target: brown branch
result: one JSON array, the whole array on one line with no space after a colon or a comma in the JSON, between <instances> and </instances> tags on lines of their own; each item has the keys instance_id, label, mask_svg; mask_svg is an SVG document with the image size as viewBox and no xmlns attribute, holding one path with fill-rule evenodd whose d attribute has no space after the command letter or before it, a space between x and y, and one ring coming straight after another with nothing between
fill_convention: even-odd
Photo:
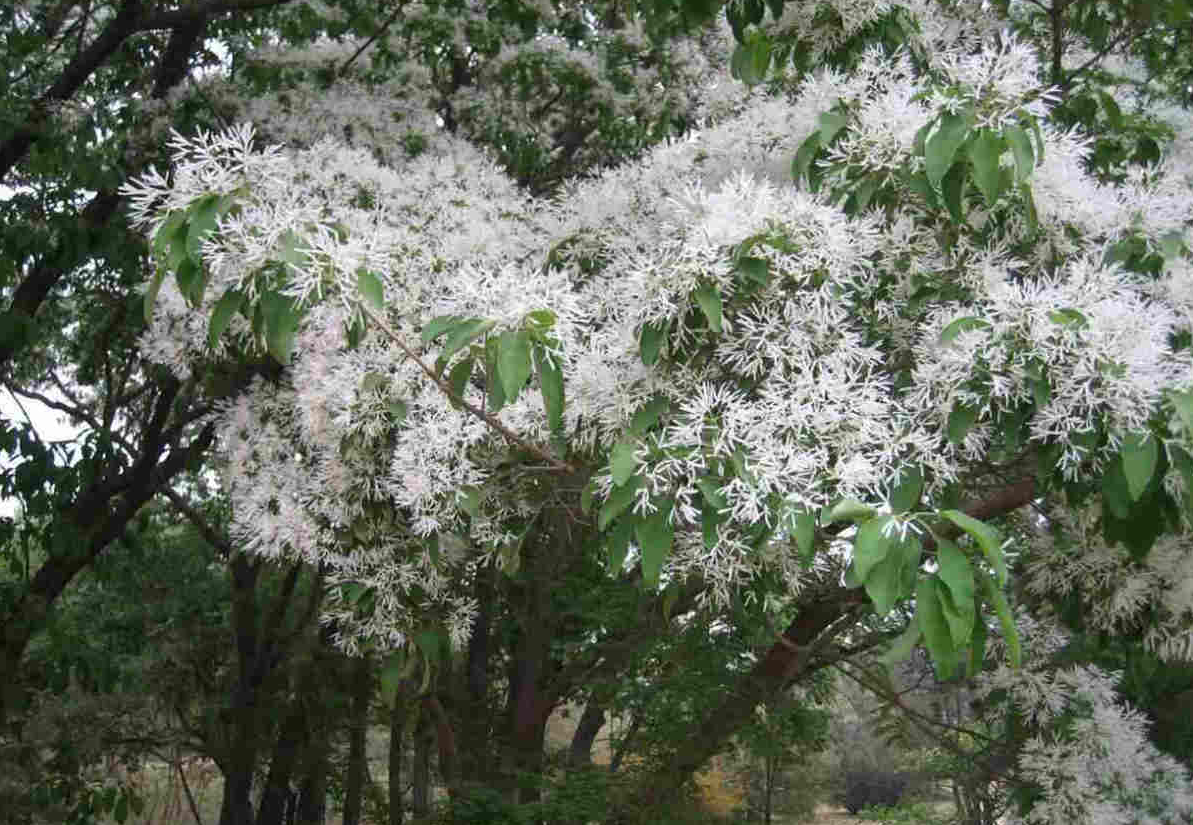
<instances>
[{"instance_id":1,"label":"brown branch","mask_svg":"<svg viewBox=\"0 0 1193 825\"><path fill-rule=\"evenodd\" d=\"M448 382L422 360L415 351L404 342L401 337L377 312L362 304L362 310L367 318L378 326L393 343L428 376L447 397L500 434L512 445L526 451L547 463L555 472L570 473L578 472L577 468L513 432L494 415L467 401L454 392Z\"/></svg>"}]
</instances>

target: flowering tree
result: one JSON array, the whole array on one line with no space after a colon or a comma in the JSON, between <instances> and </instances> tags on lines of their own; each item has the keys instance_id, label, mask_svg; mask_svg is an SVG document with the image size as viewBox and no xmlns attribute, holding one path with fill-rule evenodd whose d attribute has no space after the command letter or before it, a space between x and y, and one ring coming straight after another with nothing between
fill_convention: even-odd
<instances>
[{"instance_id":1,"label":"flowering tree","mask_svg":"<svg viewBox=\"0 0 1193 825\"><path fill-rule=\"evenodd\" d=\"M582 176L534 196L554 180L576 113L551 118L531 94L444 92L442 76L412 74L399 113L297 89L245 108L274 146L246 126L172 139L173 171L147 174L123 190L152 243L157 269L147 288L144 352L185 378L198 364L267 352L286 369L224 404L214 419L236 540L256 553L324 564L334 585L328 616L346 649L402 650L431 678L443 638L465 647L478 615L473 585L492 567L542 581L557 560L581 555L652 590L666 583L693 588L695 604L724 605L762 577L779 581L799 612L785 639L748 677L744 697L787 683L864 597L879 615L915 605L900 646L925 644L942 678L980 671L991 635L1008 662L991 678L1011 695L1071 685L1073 709L1019 710L1042 732L1025 743L1017 777L1028 821L1183 820L1193 809L1187 778L1153 755L1118 766L1116 791L1082 782L1078 739L1100 753L1111 732L1149 748L1095 670L1048 676L1025 669L1013 599L1039 614L1076 599L1092 628L1130 635L1161 658L1193 657L1193 562L1187 533L1193 469L1188 222L1193 213L1188 116L1127 42L1091 34L1051 61L1041 61L1034 10L920 2L881 4L842 1L772 9L734 3L732 72L765 90L711 79L705 68L729 34L709 34L646 85L600 86L624 49L655 55L647 40L543 38L474 70L545 82L543 72L588 72L593 85L569 103L607 106ZM1066 120L1075 86L1096 88L1107 131L1155 145L1115 150ZM679 95L699 130L608 167L647 143L636 130L670 110ZM655 791L691 770L743 716L721 713L652 785ZM310 121L284 117L298 101L332 117L332 134L311 139ZM467 12L459 12L460 50L479 52ZM1188 8L1175 3L1158 40L1187 24ZM1035 516L992 523L1029 504Z\"/></svg>"}]
</instances>

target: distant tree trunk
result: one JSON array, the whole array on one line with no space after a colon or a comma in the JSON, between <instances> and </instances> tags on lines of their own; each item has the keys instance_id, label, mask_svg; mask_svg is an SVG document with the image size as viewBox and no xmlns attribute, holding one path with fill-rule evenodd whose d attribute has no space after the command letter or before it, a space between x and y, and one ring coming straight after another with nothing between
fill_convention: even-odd
<instances>
[{"instance_id":1,"label":"distant tree trunk","mask_svg":"<svg viewBox=\"0 0 1193 825\"><path fill-rule=\"evenodd\" d=\"M408 711L400 689L390 714L390 737L388 755L388 795L389 825L403 825L404 814L403 803L402 768L405 746L406 715Z\"/></svg>"},{"instance_id":2,"label":"distant tree trunk","mask_svg":"<svg viewBox=\"0 0 1193 825\"><path fill-rule=\"evenodd\" d=\"M306 718L304 708L305 697L299 695L294 698L277 737L270 764L270 768L258 810L257 825L286 825L288 809L292 804L294 794L291 789L291 781L299 753L303 750L306 731Z\"/></svg>"},{"instance_id":3,"label":"distant tree trunk","mask_svg":"<svg viewBox=\"0 0 1193 825\"><path fill-rule=\"evenodd\" d=\"M645 775L631 797L631 808L639 810L661 807L674 800L696 770L706 763L751 716L758 705L773 697L798 678L808 674L810 645L839 620L844 619L852 607L865 602L864 590L832 587L803 604L781 639L736 685L683 743L676 747L664 767Z\"/></svg>"},{"instance_id":4,"label":"distant tree trunk","mask_svg":"<svg viewBox=\"0 0 1193 825\"><path fill-rule=\"evenodd\" d=\"M765 783L764 790L764 821L765 825L771 825L772 821L773 800L773 796L776 773L777 760L772 756L767 755L764 759L764 769L765 773L764 778Z\"/></svg>"},{"instance_id":5,"label":"distant tree trunk","mask_svg":"<svg viewBox=\"0 0 1193 825\"><path fill-rule=\"evenodd\" d=\"M254 825L251 790L258 755L257 728L259 717L257 682L259 643L256 589L260 567L260 561L250 562L243 553L238 553L231 560L232 603L231 612L232 629L237 658L236 684L233 689L229 707L220 714L221 729L219 739L226 743L218 763L224 778L219 825Z\"/></svg>"},{"instance_id":6,"label":"distant tree trunk","mask_svg":"<svg viewBox=\"0 0 1193 825\"><path fill-rule=\"evenodd\" d=\"M367 735L369 702L372 690L372 660L366 654L352 663L352 700L349 735L349 751L345 791L342 825L360 825L363 794L367 767L366 739Z\"/></svg>"},{"instance_id":7,"label":"distant tree trunk","mask_svg":"<svg viewBox=\"0 0 1193 825\"><path fill-rule=\"evenodd\" d=\"M417 819L429 816L430 804L430 761L433 733L428 713L421 708L414 732L414 755L412 769L412 813Z\"/></svg>"},{"instance_id":8,"label":"distant tree trunk","mask_svg":"<svg viewBox=\"0 0 1193 825\"><path fill-rule=\"evenodd\" d=\"M490 779L492 772L492 731L489 701L489 670L493 609L496 593L493 579L497 571L492 568L485 568L477 572L475 588L478 610L469 638L463 688L463 700L458 703L457 713L459 736L459 778L462 784L484 783Z\"/></svg>"},{"instance_id":9,"label":"distant tree trunk","mask_svg":"<svg viewBox=\"0 0 1193 825\"><path fill-rule=\"evenodd\" d=\"M330 755L331 747L326 730L316 729L313 733L307 749L307 763L300 789L295 821L297 825L324 825L326 813L326 800L328 776L330 769Z\"/></svg>"},{"instance_id":10,"label":"distant tree trunk","mask_svg":"<svg viewBox=\"0 0 1193 825\"><path fill-rule=\"evenodd\" d=\"M586 705L573 736L569 750L569 767L576 769L590 766L592 761L592 748L596 737L605 724L605 712L599 703L594 700L589 700Z\"/></svg>"}]
</instances>

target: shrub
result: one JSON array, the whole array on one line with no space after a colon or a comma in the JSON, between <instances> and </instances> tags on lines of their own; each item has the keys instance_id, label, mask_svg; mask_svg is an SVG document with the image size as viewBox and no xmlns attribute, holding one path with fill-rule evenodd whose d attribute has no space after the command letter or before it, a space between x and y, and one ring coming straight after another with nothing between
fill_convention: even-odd
<instances>
[{"instance_id":1,"label":"shrub","mask_svg":"<svg viewBox=\"0 0 1193 825\"><path fill-rule=\"evenodd\" d=\"M864 808L879 806L892 807L898 804L908 786L909 778L906 773L886 771L872 768L846 770L844 777L843 805L849 813L855 814Z\"/></svg>"}]
</instances>

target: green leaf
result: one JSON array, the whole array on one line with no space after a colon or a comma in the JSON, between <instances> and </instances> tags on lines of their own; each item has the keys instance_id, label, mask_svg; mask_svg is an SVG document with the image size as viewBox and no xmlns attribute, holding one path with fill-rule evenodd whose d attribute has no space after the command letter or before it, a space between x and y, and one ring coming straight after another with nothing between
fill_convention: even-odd
<instances>
[{"instance_id":1,"label":"green leaf","mask_svg":"<svg viewBox=\"0 0 1193 825\"><path fill-rule=\"evenodd\" d=\"M812 163L821 146L820 132L816 131L805 139L797 151L792 164L792 178L797 182L808 174Z\"/></svg>"},{"instance_id":2,"label":"green leaf","mask_svg":"<svg viewBox=\"0 0 1193 825\"><path fill-rule=\"evenodd\" d=\"M636 411L631 421L630 432L637 436L643 435L657 423L662 413L669 409L670 403L665 397L657 396Z\"/></svg>"},{"instance_id":3,"label":"green leaf","mask_svg":"<svg viewBox=\"0 0 1193 825\"><path fill-rule=\"evenodd\" d=\"M564 405L565 405L563 375L561 370L553 358L545 349L539 348L537 352L538 358L538 373L541 393L550 431L555 434L562 434Z\"/></svg>"},{"instance_id":4,"label":"green leaf","mask_svg":"<svg viewBox=\"0 0 1193 825\"><path fill-rule=\"evenodd\" d=\"M965 164L958 162L947 172L941 183L941 191L945 205L955 224L962 225L965 220L963 205L963 196L967 177Z\"/></svg>"},{"instance_id":5,"label":"green leaf","mask_svg":"<svg viewBox=\"0 0 1193 825\"><path fill-rule=\"evenodd\" d=\"M1080 329L1088 326L1088 321L1084 314L1077 310L1072 308L1064 308L1047 313L1049 318L1054 323L1061 326L1071 327L1075 329Z\"/></svg>"},{"instance_id":6,"label":"green leaf","mask_svg":"<svg viewBox=\"0 0 1193 825\"><path fill-rule=\"evenodd\" d=\"M974 572L968 559L958 546L948 539L940 538L937 546L938 576L948 589L949 602L944 605L946 619L950 626L955 646L960 647L971 635L975 612L974 594L975 590Z\"/></svg>"},{"instance_id":7,"label":"green leaf","mask_svg":"<svg viewBox=\"0 0 1193 825\"><path fill-rule=\"evenodd\" d=\"M618 442L611 451L610 464L612 480L615 486L619 487L626 483L633 475L638 463L635 457L636 441L632 440L624 440Z\"/></svg>"},{"instance_id":8,"label":"green leaf","mask_svg":"<svg viewBox=\"0 0 1193 825\"><path fill-rule=\"evenodd\" d=\"M216 349L220 339L233 317L241 308L244 304L244 295L236 289L230 289L216 302L209 324L208 344L211 349Z\"/></svg>"},{"instance_id":9,"label":"green leaf","mask_svg":"<svg viewBox=\"0 0 1193 825\"><path fill-rule=\"evenodd\" d=\"M606 548L610 572L615 576L622 571L628 551L629 543L635 527L635 518L624 518L617 521L606 536Z\"/></svg>"},{"instance_id":10,"label":"green leaf","mask_svg":"<svg viewBox=\"0 0 1193 825\"><path fill-rule=\"evenodd\" d=\"M269 291L261 295L260 304L264 319L267 350L282 366L288 366L290 362L293 346L301 315L295 308L293 300L275 291Z\"/></svg>"},{"instance_id":11,"label":"green leaf","mask_svg":"<svg viewBox=\"0 0 1193 825\"><path fill-rule=\"evenodd\" d=\"M279 238L278 260L287 265L299 268L305 267L309 259L309 255L301 249L303 239L291 230L285 230Z\"/></svg>"},{"instance_id":12,"label":"green leaf","mask_svg":"<svg viewBox=\"0 0 1193 825\"><path fill-rule=\"evenodd\" d=\"M891 491L889 502L893 512L898 513L904 513L912 511L918 505L923 491L924 481L921 469L917 466L913 466L902 474L901 482Z\"/></svg>"},{"instance_id":13,"label":"green leaf","mask_svg":"<svg viewBox=\"0 0 1193 825\"><path fill-rule=\"evenodd\" d=\"M794 518L794 536L797 547L804 558L811 558L815 548L815 514L808 510L801 510Z\"/></svg>"},{"instance_id":14,"label":"green leaf","mask_svg":"<svg viewBox=\"0 0 1193 825\"><path fill-rule=\"evenodd\" d=\"M956 113L944 113L940 118L938 127L927 140L925 144L925 164L928 177L933 186L939 186L946 173L953 167L957 151L964 142L970 132L970 119L967 111Z\"/></svg>"},{"instance_id":15,"label":"green leaf","mask_svg":"<svg viewBox=\"0 0 1193 825\"><path fill-rule=\"evenodd\" d=\"M1017 628L1015 624L1008 600L1002 590L988 576L981 576L983 594L987 602L993 606L1001 625L1010 663L1013 669L1019 669L1022 661L1022 653Z\"/></svg>"},{"instance_id":16,"label":"green leaf","mask_svg":"<svg viewBox=\"0 0 1193 825\"><path fill-rule=\"evenodd\" d=\"M201 264L200 246L205 236L214 231L220 216L220 199L218 195L210 194L202 197L193 203L189 209L190 218L186 241L186 255L197 264Z\"/></svg>"},{"instance_id":17,"label":"green leaf","mask_svg":"<svg viewBox=\"0 0 1193 825\"><path fill-rule=\"evenodd\" d=\"M940 515L950 521L974 539L996 574L999 587L1004 586L1007 579L1007 570L1003 552L1001 535L996 528L957 510L943 510Z\"/></svg>"},{"instance_id":18,"label":"green leaf","mask_svg":"<svg viewBox=\"0 0 1193 825\"><path fill-rule=\"evenodd\" d=\"M702 284L694 291L693 296L706 318L711 331L719 334L722 330L722 304L719 290L714 284L706 282Z\"/></svg>"},{"instance_id":19,"label":"green leaf","mask_svg":"<svg viewBox=\"0 0 1193 825\"><path fill-rule=\"evenodd\" d=\"M468 515L473 518L479 518L480 514L480 508L482 497L482 492L481 488L474 486L467 486L459 490L456 497L457 501L457 506Z\"/></svg>"},{"instance_id":20,"label":"green leaf","mask_svg":"<svg viewBox=\"0 0 1193 825\"><path fill-rule=\"evenodd\" d=\"M904 631L892 644L888 651L879 658L882 663L888 666L906 660L923 635L923 631L918 622L913 620Z\"/></svg>"},{"instance_id":21,"label":"green leaf","mask_svg":"<svg viewBox=\"0 0 1193 825\"><path fill-rule=\"evenodd\" d=\"M1012 124L1003 128L1003 135L1010 147L1014 158L1016 167L1015 180L1016 184L1020 184L1027 180L1033 171L1035 158L1031 140L1026 131L1018 125Z\"/></svg>"},{"instance_id":22,"label":"green leaf","mask_svg":"<svg viewBox=\"0 0 1193 825\"><path fill-rule=\"evenodd\" d=\"M635 476L624 484L613 489L598 514L598 530L604 532L608 525L632 505L636 498L636 494L643 484L642 477Z\"/></svg>"},{"instance_id":23,"label":"green leaf","mask_svg":"<svg viewBox=\"0 0 1193 825\"><path fill-rule=\"evenodd\" d=\"M969 145L969 156L974 168L974 179L988 206L992 206L996 203L1000 194L1001 177L999 160L1004 150L1002 138L989 128L982 128L977 134L975 138Z\"/></svg>"},{"instance_id":24,"label":"green leaf","mask_svg":"<svg viewBox=\"0 0 1193 825\"><path fill-rule=\"evenodd\" d=\"M985 647L987 636L987 628L984 620L979 614L974 622L970 643L970 653L966 673L966 678L972 678L981 672L985 654Z\"/></svg>"},{"instance_id":25,"label":"green leaf","mask_svg":"<svg viewBox=\"0 0 1193 825\"><path fill-rule=\"evenodd\" d=\"M769 285L770 280L769 262L765 259L749 256L744 256L737 259L736 268L747 278L763 286Z\"/></svg>"},{"instance_id":26,"label":"green leaf","mask_svg":"<svg viewBox=\"0 0 1193 825\"><path fill-rule=\"evenodd\" d=\"M667 322L652 322L642 325L640 341L640 353L643 363L650 366L657 362L662 345L665 338L668 326Z\"/></svg>"},{"instance_id":27,"label":"green leaf","mask_svg":"<svg viewBox=\"0 0 1193 825\"><path fill-rule=\"evenodd\" d=\"M950 442L956 445L960 445L976 422L979 412L978 408L961 403L957 403L950 412L947 423L947 436Z\"/></svg>"},{"instance_id":28,"label":"green leaf","mask_svg":"<svg viewBox=\"0 0 1193 825\"><path fill-rule=\"evenodd\" d=\"M1193 390L1188 391L1170 393L1169 397L1182 424L1187 439L1193 438Z\"/></svg>"},{"instance_id":29,"label":"green leaf","mask_svg":"<svg viewBox=\"0 0 1193 825\"><path fill-rule=\"evenodd\" d=\"M1159 245L1161 253L1165 260L1169 262L1179 258L1184 254L1185 247L1183 231L1177 230L1172 230L1163 235L1159 240Z\"/></svg>"},{"instance_id":30,"label":"green leaf","mask_svg":"<svg viewBox=\"0 0 1193 825\"><path fill-rule=\"evenodd\" d=\"M587 515L591 512L593 500L596 489L596 480L590 479L581 490L580 505L582 513Z\"/></svg>"},{"instance_id":31,"label":"green leaf","mask_svg":"<svg viewBox=\"0 0 1193 825\"><path fill-rule=\"evenodd\" d=\"M1142 497L1154 474L1159 461L1159 441L1146 432L1129 433L1122 441L1121 450L1122 465L1131 499L1137 501Z\"/></svg>"},{"instance_id":32,"label":"green leaf","mask_svg":"<svg viewBox=\"0 0 1193 825\"><path fill-rule=\"evenodd\" d=\"M848 123L848 117L842 112L828 111L820 114L818 118L820 145L825 146L831 143L840 132Z\"/></svg>"},{"instance_id":33,"label":"green leaf","mask_svg":"<svg viewBox=\"0 0 1193 825\"><path fill-rule=\"evenodd\" d=\"M452 397L452 404L456 403L457 399L462 400L474 367L474 358L468 357L459 361L449 372L448 381Z\"/></svg>"},{"instance_id":34,"label":"green leaf","mask_svg":"<svg viewBox=\"0 0 1193 825\"><path fill-rule=\"evenodd\" d=\"M526 317L533 328L541 332L545 332L551 329L555 324L557 319L555 313L547 309L542 309L529 312Z\"/></svg>"},{"instance_id":35,"label":"green leaf","mask_svg":"<svg viewBox=\"0 0 1193 825\"><path fill-rule=\"evenodd\" d=\"M667 497L656 503L657 509L639 522L635 530L642 557L643 582L650 588L657 586L662 565L671 551L674 535L674 528L670 518L674 502L673 498Z\"/></svg>"},{"instance_id":36,"label":"green leaf","mask_svg":"<svg viewBox=\"0 0 1193 825\"><path fill-rule=\"evenodd\" d=\"M156 299L167 273L164 268L158 267L143 298L143 305L144 317L146 324L151 324L153 312Z\"/></svg>"},{"instance_id":37,"label":"green leaf","mask_svg":"<svg viewBox=\"0 0 1193 825\"><path fill-rule=\"evenodd\" d=\"M463 321L452 328L445 341L441 352L436 362L437 372L441 372L452 355L471 343L475 339L485 334L497 324L493 321L477 318L471 318ZM494 380L494 376L486 376L490 380Z\"/></svg>"},{"instance_id":38,"label":"green leaf","mask_svg":"<svg viewBox=\"0 0 1193 825\"><path fill-rule=\"evenodd\" d=\"M861 587L863 583L858 576L855 565L852 561L847 567L844 576L844 586L849 589L855 589Z\"/></svg>"},{"instance_id":39,"label":"green leaf","mask_svg":"<svg viewBox=\"0 0 1193 825\"><path fill-rule=\"evenodd\" d=\"M498 359L498 339L494 337L486 340L484 348L485 354L485 379L487 391L487 403L490 412L496 413L503 407L506 402L499 374Z\"/></svg>"},{"instance_id":40,"label":"green leaf","mask_svg":"<svg viewBox=\"0 0 1193 825\"><path fill-rule=\"evenodd\" d=\"M421 339L424 344L428 343L456 326L466 320L460 316L440 316L433 319L427 324L423 328L420 334Z\"/></svg>"},{"instance_id":41,"label":"green leaf","mask_svg":"<svg viewBox=\"0 0 1193 825\"><path fill-rule=\"evenodd\" d=\"M170 256L171 248L178 238L182 239L181 247L185 253L185 240L188 234L186 227L187 213L182 210L173 210L167 217L155 234L152 246L155 260L165 266Z\"/></svg>"},{"instance_id":42,"label":"green leaf","mask_svg":"<svg viewBox=\"0 0 1193 825\"><path fill-rule=\"evenodd\" d=\"M947 623L942 605L944 594L943 585L936 576L920 579L916 597L916 620L940 678L944 680L951 678L956 662L956 653L950 629Z\"/></svg>"},{"instance_id":43,"label":"green leaf","mask_svg":"<svg viewBox=\"0 0 1193 825\"><path fill-rule=\"evenodd\" d=\"M526 330L505 330L498 338L498 369L506 402L512 403L529 379L532 369L530 337Z\"/></svg>"},{"instance_id":44,"label":"green leaf","mask_svg":"<svg viewBox=\"0 0 1193 825\"><path fill-rule=\"evenodd\" d=\"M886 558L888 554L897 544L897 533L891 525L892 517L884 515L869 519L859 527L854 542L853 559L858 577L864 582L872 569Z\"/></svg>"},{"instance_id":45,"label":"green leaf","mask_svg":"<svg viewBox=\"0 0 1193 825\"><path fill-rule=\"evenodd\" d=\"M129 812L128 803L128 797L126 793L122 793L118 798L113 808L112 817L118 825L123 825L127 821Z\"/></svg>"},{"instance_id":46,"label":"green leaf","mask_svg":"<svg viewBox=\"0 0 1193 825\"><path fill-rule=\"evenodd\" d=\"M841 521L849 521L857 523L867 520L874 516L875 510L871 507L855 499L844 499L833 506L823 518L824 524L831 524Z\"/></svg>"},{"instance_id":47,"label":"green leaf","mask_svg":"<svg viewBox=\"0 0 1193 825\"><path fill-rule=\"evenodd\" d=\"M188 257L180 262L175 271L175 279L178 287L184 298L193 306L197 306L202 299L206 284L206 277L201 265Z\"/></svg>"},{"instance_id":48,"label":"green leaf","mask_svg":"<svg viewBox=\"0 0 1193 825\"><path fill-rule=\"evenodd\" d=\"M1130 515L1131 498L1128 484L1121 462L1111 462L1104 472L1102 482L1103 506L1115 517L1122 520L1128 519Z\"/></svg>"},{"instance_id":49,"label":"green leaf","mask_svg":"<svg viewBox=\"0 0 1193 825\"><path fill-rule=\"evenodd\" d=\"M890 612L898 598L901 590L902 572L901 553L891 552L871 567L864 577L865 589L873 604L876 612L879 616L884 616ZM855 552L854 564L857 565L857 557ZM862 578L862 572L859 568L858 575Z\"/></svg>"},{"instance_id":50,"label":"green leaf","mask_svg":"<svg viewBox=\"0 0 1193 825\"><path fill-rule=\"evenodd\" d=\"M376 310L382 310L384 306L384 288L381 280L376 274L361 266L357 271L358 289L364 299Z\"/></svg>"},{"instance_id":51,"label":"green leaf","mask_svg":"<svg viewBox=\"0 0 1193 825\"><path fill-rule=\"evenodd\" d=\"M940 334L939 341L942 345L947 345L957 338L962 333L977 329L981 329L990 328L990 323L977 317L968 316L956 319L948 324Z\"/></svg>"}]
</instances>

